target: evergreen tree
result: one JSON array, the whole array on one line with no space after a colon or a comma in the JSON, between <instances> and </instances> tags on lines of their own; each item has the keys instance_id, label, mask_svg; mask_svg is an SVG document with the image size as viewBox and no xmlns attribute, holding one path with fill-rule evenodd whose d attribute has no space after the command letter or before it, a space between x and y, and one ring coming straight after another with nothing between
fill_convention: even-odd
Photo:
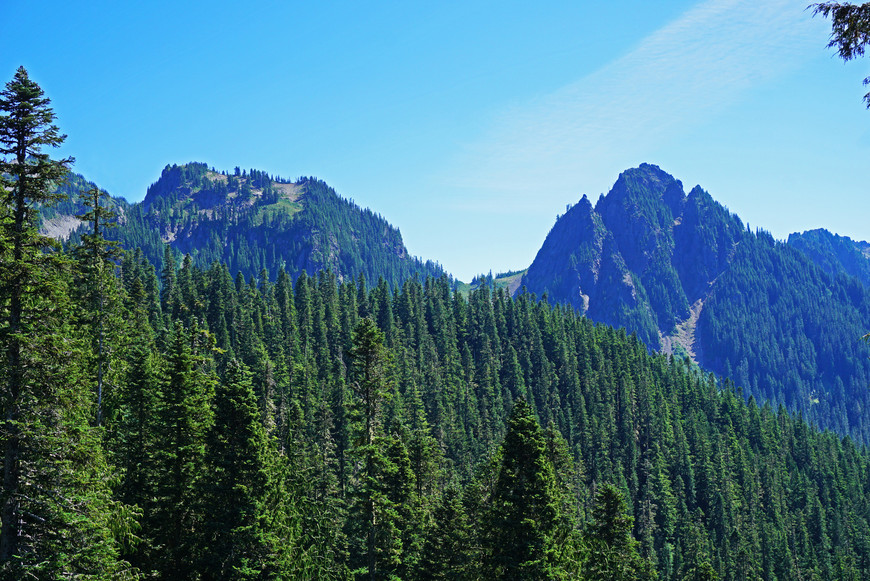
<instances>
[{"instance_id":1,"label":"evergreen tree","mask_svg":"<svg viewBox=\"0 0 870 581\"><path fill-rule=\"evenodd\" d=\"M163 361L156 349L153 338L138 336L128 355L126 375L113 399L113 412L107 419L108 439L116 466L120 469L121 481L117 490L118 497L127 504L136 505L143 509L150 508L150 501L154 491L154 455L157 444L155 436L157 405ZM138 321L149 336L151 332L147 325L147 315L141 312Z\"/></svg>"},{"instance_id":2,"label":"evergreen tree","mask_svg":"<svg viewBox=\"0 0 870 581\"><path fill-rule=\"evenodd\" d=\"M870 2L859 5L848 3L830 2L811 4L814 14L821 14L825 17L830 17L832 21L832 33L828 47L837 48L839 55L845 62L863 56L870 41ZM863 97L866 104L870 109L870 92ZM870 84L870 76L863 80L865 86Z\"/></svg>"},{"instance_id":3,"label":"evergreen tree","mask_svg":"<svg viewBox=\"0 0 870 581\"><path fill-rule=\"evenodd\" d=\"M432 525L427 534L417 575L420 580L462 580L471 578L473 574L471 566L471 532L467 512L461 501L461 496L456 488L451 487L444 492L439 505L434 512Z\"/></svg>"},{"instance_id":4,"label":"evergreen tree","mask_svg":"<svg viewBox=\"0 0 870 581\"><path fill-rule=\"evenodd\" d=\"M593 520L587 531L587 543L591 549L584 571L584 577L591 580L600 581L610 580L621 581L656 578L655 571L650 568L649 564L642 560L637 550L638 543L630 536L634 518L627 515L627 506L624 495L612 484L604 484L596 493L592 511Z\"/></svg>"},{"instance_id":5,"label":"evergreen tree","mask_svg":"<svg viewBox=\"0 0 870 581\"><path fill-rule=\"evenodd\" d=\"M199 484L202 520L199 544L202 551L198 573L208 579L245 579L262 578L266 572L275 573L275 553L280 547L269 528L271 513L277 508L268 504L272 500L271 489L276 486L275 457L261 422L250 374L242 364L235 360L229 363L224 379L217 387L214 397L214 421L206 439L205 473Z\"/></svg>"},{"instance_id":6,"label":"evergreen tree","mask_svg":"<svg viewBox=\"0 0 870 581\"><path fill-rule=\"evenodd\" d=\"M121 256L121 251L116 242L107 240L104 236L105 230L116 225L112 220L116 217L115 213L104 204L104 200L109 199L109 194L95 187L81 194L83 204L89 211L76 217L90 225L91 231L81 236L81 246L76 249L78 264L77 270L80 280L76 287L80 295L79 300L83 307L83 322L92 339L96 362L96 384L97 400L95 421L98 426L102 424L104 388L104 377L113 345L106 345L107 326L110 333L117 333L120 329L122 320L118 308L111 308L119 301L117 279L114 275L114 260ZM106 325L109 317L113 319Z\"/></svg>"},{"instance_id":7,"label":"evergreen tree","mask_svg":"<svg viewBox=\"0 0 870 581\"><path fill-rule=\"evenodd\" d=\"M71 325L73 309L70 303L69 273L53 241L37 233L38 207L50 205L60 199L53 186L66 175L71 159L55 161L42 149L59 146L65 138L54 124L54 114L41 90L22 66L0 94L0 311L0 339L4 360L0 369L2 418L0 440L4 450L3 482L0 502L0 573L6 578L55 578L64 575L110 578L124 573L128 566L119 560L119 539L133 529L132 514L110 498L108 485L111 475L101 445L99 432L89 426L93 408L86 392L82 366L86 348Z\"/></svg>"},{"instance_id":8,"label":"evergreen tree","mask_svg":"<svg viewBox=\"0 0 870 581\"><path fill-rule=\"evenodd\" d=\"M555 558L554 538L558 533L560 510L555 472L548 455L546 438L529 405L522 399L517 399L507 423L507 430L501 452L501 460L485 526L488 531L485 548L484 565L489 579L548 579L559 576L560 565Z\"/></svg>"},{"instance_id":9,"label":"evergreen tree","mask_svg":"<svg viewBox=\"0 0 870 581\"><path fill-rule=\"evenodd\" d=\"M380 436L382 403L388 392L390 357L384 345L384 335L370 318L360 319L353 335L353 346L349 353L353 380L351 385L356 398L352 406L353 417L358 421L356 444L352 452L360 464L354 512L355 518L349 523L352 537L358 539L351 553L357 553L355 569L373 580L384 577L384 569L388 569L393 565L392 554L397 550L393 519L388 513L395 508L392 502L384 493L380 476L395 468L384 454L384 447L388 440Z\"/></svg>"},{"instance_id":10,"label":"evergreen tree","mask_svg":"<svg viewBox=\"0 0 870 581\"><path fill-rule=\"evenodd\" d=\"M179 579L192 578L195 563L191 559L195 545L194 532L199 525L198 498L198 482L203 473L205 450L205 436L213 418L210 407L211 381L198 367L197 332L186 330L176 321L167 358L166 374L158 396L155 431L157 444L154 457L156 488L147 528L156 551L153 566L163 575L173 575Z\"/></svg>"},{"instance_id":11,"label":"evergreen tree","mask_svg":"<svg viewBox=\"0 0 870 581\"><path fill-rule=\"evenodd\" d=\"M361 447L371 446L379 426L382 404L387 394L390 381L390 371L391 357L384 344L384 334L370 318L364 318L358 323L353 336L353 346L349 353L353 380L352 387L357 399L354 406L357 417L361 417L363 428L360 436Z\"/></svg>"},{"instance_id":12,"label":"evergreen tree","mask_svg":"<svg viewBox=\"0 0 870 581\"><path fill-rule=\"evenodd\" d=\"M177 316L179 307L179 293L177 281L177 265L174 252L171 246L167 245L164 247L163 268L161 272L161 280L162 284L161 293L161 307L164 314L169 315Z\"/></svg>"},{"instance_id":13,"label":"evergreen tree","mask_svg":"<svg viewBox=\"0 0 870 581\"><path fill-rule=\"evenodd\" d=\"M34 314L24 353L34 365L30 384L41 399L27 417L29 487L47 524L28 523L27 573L48 578L56 571L112 578L125 572L116 554L122 537L143 542L123 550L147 575L177 578L545 578L763 578L866 578L870 572L870 458L863 448L770 406L746 405L731 384L698 372L679 359L650 354L637 338L591 322L570 310L484 288L467 296L451 290L448 278L406 283L398 293L385 281L372 290L326 273L300 277L294 289L286 272L272 285L263 271L258 279L232 278L224 264L203 272L194 253L166 276L170 309L160 310L155 273L141 252L123 260L121 301L106 301L106 316L125 320L116 352L106 353L115 376L105 399L103 428L94 431L92 328L84 317L68 317L81 294L72 291L69 269L45 262L44 274L55 267L54 290L29 295ZM113 479L98 444L103 430L118 472ZM253 244L238 259L261 268L264 259ZM205 168L177 168L184 180L207 178ZM141 507L131 509L107 498L108 482L116 482L115 499ZM525 395L531 399L505 421L515 397ZM141 508L143 528L136 533L129 517ZM128 532L103 534L117 521ZM233 359L250 362L253 378ZM10 577L25 570L9 566ZM251 171L251 188L261 175ZM209 334L195 327L204 320Z\"/></svg>"},{"instance_id":14,"label":"evergreen tree","mask_svg":"<svg viewBox=\"0 0 870 581\"><path fill-rule=\"evenodd\" d=\"M43 253L43 249L53 247L52 240L38 234L35 228L37 205L56 203L58 196L51 194L51 183L64 177L72 160L55 161L42 151L44 147L59 147L65 138L54 124L54 114L40 87L29 78L22 66L0 95L0 153L4 156L0 162L0 195L2 199L2 287L3 310L8 310L8 322L2 329L4 355L6 359L3 410L3 439L5 450L0 540L0 563L7 563L20 553L20 543L26 537L21 529L21 449L22 437L20 423L27 411L23 406L31 397L26 375L27 323L36 314L28 311L28 294L33 286L49 275L52 257Z\"/></svg>"}]
</instances>

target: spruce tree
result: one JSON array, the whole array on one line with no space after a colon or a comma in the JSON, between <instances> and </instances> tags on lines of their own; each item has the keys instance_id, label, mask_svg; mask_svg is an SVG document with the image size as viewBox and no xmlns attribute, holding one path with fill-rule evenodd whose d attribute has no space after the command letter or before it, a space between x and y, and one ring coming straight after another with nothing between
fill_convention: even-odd
<instances>
[{"instance_id":1,"label":"spruce tree","mask_svg":"<svg viewBox=\"0 0 870 581\"><path fill-rule=\"evenodd\" d=\"M421 558L416 575L420 580L459 580L471 578L473 571L471 565L471 532L467 512L461 501L460 494L454 486L444 492L433 514L433 523L427 532Z\"/></svg>"},{"instance_id":2,"label":"spruce tree","mask_svg":"<svg viewBox=\"0 0 870 581\"><path fill-rule=\"evenodd\" d=\"M384 492L380 477L392 469L384 448L388 440L381 436L381 410L383 401L388 392L390 356L384 345L384 335L371 319L365 318L360 320L353 334L353 346L349 353L353 380L351 386L356 398L351 406L352 417L357 420L357 436L353 454L361 465L357 482L355 499L348 527L352 545L351 556L357 570L373 581L382 577L385 569L390 567L391 556L395 551L396 533L392 530L393 522L388 513L395 508Z\"/></svg>"},{"instance_id":3,"label":"spruce tree","mask_svg":"<svg viewBox=\"0 0 870 581\"><path fill-rule=\"evenodd\" d=\"M51 257L44 254L42 250L53 246L52 241L38 233L36 226L36 214L40 205L50 205L59 199L52 192L51 184L64 177L72 160L53 161L42 148L60 146L65 138L54 124L54 114L40 87L30 79L22 66L0 94L0 180L0 197L2 201L2 262L2 297L4 310L8 309L8 316L2 330L3 350L7 365L4 376L3 421L4 463L0 541L0 562L7 563L19 554L21 541L27 536L22 527L21 469L22 437L20 424L28 410L24 407L32 397L26 371L26 339L33 315L27 295L33 292L33 285L49 277Z\"/></svg>"},{"instance_id":4,"label":"spruce tree","mask_svg":"<svg viewBox=\"0 0 870 581\"><path fill-rule=\"evenodd\" d=\"M118 282L114 272L114 262L122 253L116 241L110 241L105 238L105 230L116 225L113 220L117 215L103 203L110 195L94 187L81 194L81 201L88 210L76 218L89 224L91 231L81 236L81 246L75 249L79 282L76 286L83 313L83 322L92 339L96 369L96 397L97 401L95 422L97 426L102 425L104 389L104 382L114 341L107 341L107 335L116 334L120 329L122 320L118 308L113 308L119 301Z\"/></svg>"},{"instance_id":5,"label":"spruce tree","mask_svg":"<svg viewBox=\"0 0 870 581\"><path fill-rule=\"evenodd\" d=\"M593 519L587 531L587 543L590 548L590 553L584 569L584 577L591 580L600 581L610 580L617 581L624 581L656 578L655 571L641 559L637 548L638 542L630 536L634 518L627 515L627 504L624 496L614 485L606 484L600 487L595 496L592 512Z\"/></svg>"}]
</instances>

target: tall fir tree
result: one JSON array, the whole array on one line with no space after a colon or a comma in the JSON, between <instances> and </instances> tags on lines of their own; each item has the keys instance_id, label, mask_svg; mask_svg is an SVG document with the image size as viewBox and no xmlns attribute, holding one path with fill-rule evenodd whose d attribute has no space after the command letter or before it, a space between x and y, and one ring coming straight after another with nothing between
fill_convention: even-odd
<instances>
[{"instance_id":1,"label":"tall fir tree","mask_svg":"<svg viewBox=\"0 0 870 581\"><path fill-rule=\"evenodd\" d=\"M81 194L81 201L88 211L76 217L89 225L91 231L81 236L81 245L76 249L78 302L82 307L84 329L88 330L92 340L96 371L96 407L95 422L98 426L102 424L105 375L108 371L110 355L114 350L116 341L110 340L120 332L123 320L119 307L120 298L118 281L115 275L115 261L123 254L117 242L105 239L105 231L115 225L116 214L103 202L109 198L108 193L94 187Z\"/></svg>"},{"instance_id":2,"label":"tall fir tree","mask_svg":"<svg viewBox=\"0 0 870 581\"><path fill-rule=\"evenodd\" d=\"M427 532L421 558L416 575L420 580L463 580L473 578L471 541L472 533L467 511L462 503L459 491L451 486L441 496L440 503L434 510L432 523Z\"/></svg>"},{"instance_id":3,"label":"tall fir tree","mask_svg":"<svg viewBox=\"0 0 870 581\"><path fill-rule=\"evenodd\" d=\"M592 581L625 581L657 578L656 572L651 568L649 563L642 560L638 552L638 542L630 536L634 518L628 515L625 497L616 487L610 484L605 484L600 487L595 496L592 512L593 519L587 530L587 543L590 548L589 557L584 568L584 577Z\"/></svg>"},{"instance_id":4,"label":"tall fir tree","mask_svg":"<svg viewBox=\"0 0 870 581\"><path fill-rule=\"evenodd\" d=\"M351 404L352 417L357 421L356 440L352 453L359 465L356 481L355 501L348 524L351 547L352 568L362 577L375 581L384 577L391 567L397 539L390 513L396 508L384 492L380 477L392 469L384 448L389 439L382 436L381 416L382 404L389 390L391 357L384 344L384 334L370 318L362 318L353 333L353 345L350 351L352 386L355 398Z\"/></svg>"}]
</instances>

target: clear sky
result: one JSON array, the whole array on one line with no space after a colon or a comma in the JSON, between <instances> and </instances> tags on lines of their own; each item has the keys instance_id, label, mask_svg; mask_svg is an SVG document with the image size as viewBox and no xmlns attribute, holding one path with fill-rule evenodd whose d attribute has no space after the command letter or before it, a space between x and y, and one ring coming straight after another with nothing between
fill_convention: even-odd
<instances>
[{"instance_id":1,"label":"clear sky","mask_svg":"<svg viewBox=\"0 0 870 581\"><path fill-rule=\"evenodd\" d=\"M870 73L870 59L844 64L826 47L830 24L806 10L807 1L777 0L564 1L311 2L3 1L0 10L0 80L5 83L22 64L52 100L60 127L69 137L60 154L77 157L76 170L116 195L139 201L166 164L202 161L219 169L256 168L285 177L313 174L399 227L412 254L437 261L463 281L477 273L524 268L530 264L556 217L585 193L594 200L609 189L621 171L649 161L682 180L687 190L698 184L752 225L783 239L791 232L821 227L861 240L869 239L870 111L863 109L861 80Z\"/></svg>"}]
</instances>

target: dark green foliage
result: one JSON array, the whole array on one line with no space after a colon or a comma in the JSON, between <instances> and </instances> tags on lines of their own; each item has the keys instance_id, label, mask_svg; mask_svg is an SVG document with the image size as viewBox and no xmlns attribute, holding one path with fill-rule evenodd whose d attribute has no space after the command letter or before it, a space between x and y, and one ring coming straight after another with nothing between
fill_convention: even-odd
<instances>
[{"instance_id":1,"label":"dark green foliage","mask_svg":"<svg viewBox=\"0 0 870 581\"><path fill-rule=\"evenodd\" d=\"M2 487L0 494L0 573L5 579L70 577L113 578L129 572L129 566L119 559L120 540L132 531L131 512L110 497L111 472L102 449L100 432L89 424L94 410L84 366L89 348L72 322L77 308L71 301L71 275L68 262L59 254L53 241L37 232L38 209L55 203L60 196L52 192L54 184L63 179L72 160L53 161L43 149L57 147L65 140L54 123L54 114L42 91L22 66L0 94L0 313L0 346L2 350L0 402L0 442L4 455Z\"/></svg>"},{"instance_id":2,"label":"dark green foliage","mask_svg":"<svg viewBox=\"0 0 870 581\"><path fill-rule=\"evenodd\" d=\"M228 255L248 262L229 266L158 244L126 256L97 279L80 263L79 280L116 285L97 312L90 293L75 293L67 255L36 234L33 200L51 201L47 182L25 195L7 160L0 246L4 461L2 571L7 578L127 577L323 579L657 578L666 579L854 579L870 577L870 458L865 448L756 399L678 359L651 354L640 339L580 317L573 307L552 306L525 292L512 299L499 285L482 284L467 296L452 292L448 277L422 279L373 267L352 283L345 271L278 269L272 284L259 241L228 237ZM707 356L764 355L752 361L811 360L812 351L799 341L771 340L785 320L811 327L847 357L857 356L820 330L828 317L837 326L865 315L860 283L842 292L855 311L848 317L826 305L808 309L799 292L753 279L759 267L805 279L813 289L841 291L795 249L784 249L762 234L753 236L698 188L685 198L676 182L649 168L647 175L627 177L607 213L631 212L635 236L591 236L575 263L607 266L597 281L622 281L624 294L609 295L625 319L665 328L706 291L691 272L725 283L705 299L707 341L741 341ZM194 222L210 222L217 208L226 208L227 233L296 187L252 170L220 175L200 165L169 169L146 203L174 235L195 232ZM763 340L712 326L737 316L715 295L721 287L747 297ZM95 359L112 371L101 428L91 425L97 406L91 390ZM110 349L99 355L90 314L115 321ZM685 264L673 265L644 245L698 247ZM757 391L784 380L772 365L746 388ZM262 224L286 219L263 211ZM664 227L677 215L686 229ZM789 370L800 380L805 370L797 364Z\"/></svg>"},{"instance_id":3,"label":"dark green foliage","mask_svg":"<svg viewBox=\"0 0 870 581\"><path fill-rule=\"evenodd\" d=\"M212 380L201 371L197 359L200 338L195 330L186 330L177 322L170 337L164 378L158 392L156 415L154 429L156 437L153 460L155 488L147 512L146 527L156 550L153 566L164 575L171 573L181 579L192 577L195 564L190 557L194 554L195 536L201 514L197 511L199 481L204 473L205 449L205 438L212 421L210 402L212 395Z\"/></svg>"},{"instance_id":4,"label":"dark green foliage","mask_svg":"<svg viewBox=\"0 0 870 581\"><path fill-rule=\"evenodd\" d=\"M584 576L590 579L601 580L623 581L656 578L655 573L651 569L649 563L642 560L637 550L638 542L630 536L634 519L626 514L627 504L623 495L617 488L610 484L605 484L597 491L592 509L592 519L587 532L589 556L584 568Z\"/></svg>"},{"instance_id":5,"label":"dark green foliage","mask_svg":"<svg viewBox=\"0 0 870 581\"><path fill-rule=\"evenodd\" d=\"M178 575L192 579L214 564L217 576L230 569L211 545L252 547L248 561L234 563L239 575L331 577L474 578L522 574L546 578L592 578L618 560L622 571L667 579L728 577L731 571L767 579L868 574L868 459L863 450L768 405L761 407L676 360L650 354L642 343L608 327L596 326L569 309L483 287L466 298L451 294L449 280L408 281L398 293L340 284L328 276L301 277L294 288L281 272L275 285L233 282L223 265L164 273L176 281L179 318L216 324L208 333L195 327L152 332L146 323L152 301L142 287L145 268L128 259L124 301L142 327L126 357L124 381L105 418L113 460L122 472L116 497L142 509L141 542L127 550L132 561L147 571L178 567ZM226 353L250 354L255 374L241 373ZM623 500L590 500L610 482ZM370 318L359 318L360 303L392 330L389 335ZM239 495L235 503L202 502L212 494ZM529 401L508 414L517 395ZM220 388L210 399L210 386L218 377ZM195 554L201 566L181 560Z\"/></svg>"},{"instance_id":6,"label":"dark green foliage","mask_svg":"<svg viewBox=\"0 0 870 581\"><path fill-rule=\"evenodd\" d=\"M471 567L470 523L458 491L454 488L449 488L441 495L441 503L433 512L433 522L427 534L417 574L422 580L458 580L472 578L474 573Z\"/></svg>"},{"instance_id":7,"label":"dark green foliage","mask_svg":"<svg viewBox=\"0 0 870 581\"><path fill-rule=\"evenodd\" d=\"M390 377L390 356L384 345L384 334L370 318L362 318L353 332L353 345L348 354L351 362L352 388L358 400L352 407L361 423L359 439L359 446L368 446L372 444L379 428L382 403L388 392Z\"/></svg>"},{"instance_id":8,"label":"dark green foliage","mask_svg":"<svg viewBox=\"0 0 870 581\"><path fill-rule=\"evenodd\" d=\"M785 404L788 409L799 411L811 422L865 442L870 438L870 428L863 413L870 405L870 369L867 346L860 340L870 316L870 293L857 280L842 276L833 279L814 266L799 251L760 235L752 244L740 244L735 250L732 266L720 276L704 305L704 311L697 324L696 336L704 348L703 364L708 368L731 378L742 387L745 395L753 395L759 400ZM788 285L779 284L781 280L790 281Z\"/></svg>"},{"instance_id":9,"label":"dark green foliage","mask_svg":"<svg viewBox=\"0 0 870 581\"><path fill-rule=\"evenodd\" d=\"M82 327L87 329L92 343L96 381L96 425L101 425L103 414L104 376L110 371L109 363L118 342L122 326L122 318L118 316L120 299L114 261L121 256L117 243L105 240L105 231L117 225L114 221L117 215L104 204L110 197L96 188L81 193L81 201L87 211L77 216L86 226L88 232L81 236L81 245L74 247L72 252L77 261L75 293L77 302L82 306Z\"/></svg>"},{"instance_id":10,"label":"dark green foliage","mask_svg":"<svg viewBox=\"0 0 870 581\"><path fill-rule=\"evenodd\" d=\"M198 574L208 579L247 579L262 578L265 572L274 571L281 529L270 530L272 490L276 487L276 461L262 423L249 373L237 360L229 362L224 380L217 387L214 398L214 422L206 438L205 474L199 484L201 509L203 516L199 544L203 552L198 565Z\"/></svg>"},{"instance_id":11,"label":"dark green foliage","mask_svg":"<svg viewBox=\"0 0 870 581\"><path fill-rule=\"evenodd\" d=\"M156 351L149 328L146 333L137 337L137 342L128 354L126 377L120 383L119 390L113 399L112 413L108 414L111 429L108 440L115 457L115 461L121 473L121 481L118 488L118 496L125 504L146 507L150 502L150 493L153 489L153 461L157 444L154 423L156 417L162 359ZM140 313L139 323L147 326Z\"/></svg>"},{"instance_id":12,"label":"dark green foliage","mask_svg":"<svg viewBox=\"0 0 870 581\"><path fill-rule=\"evenodd\" d=\"M384 345L384 335L370 318L362 318L354 330L351 349L348 354L351 365L351 384L356 399L349 407L355 413L351 416L357 423L355 443L350 452L360 465L359 474L352 484L355 500L346 526L350 542L350 564L356 575L373 580L387 578L398 573L405 567L410 548L406 533L413 528L414 513L417 503L412 497L415 492L415 478L406 446L398 437L384 435L381 420L383 402L388 393L391 380L391 363L389 354Z\"/></svg>"},{"instance_id":13,"label":"dark green foliage","mask_svg":"<svg viewBox=\"0 0 870 581\"><path fill-rule=\"evenodd\" d=\"M827 2L811 5L814 15L820 14L826 17L830 17L832 22L832 33L828 47L837 49L840 57L845 61L864 56L866 48L870 42L870 2L859 5L849 3ZM870 108L870 92L863 96L868 108ZM864 79L864 86L870 84L870 77Z\"/></svg>"}]
</instances>

